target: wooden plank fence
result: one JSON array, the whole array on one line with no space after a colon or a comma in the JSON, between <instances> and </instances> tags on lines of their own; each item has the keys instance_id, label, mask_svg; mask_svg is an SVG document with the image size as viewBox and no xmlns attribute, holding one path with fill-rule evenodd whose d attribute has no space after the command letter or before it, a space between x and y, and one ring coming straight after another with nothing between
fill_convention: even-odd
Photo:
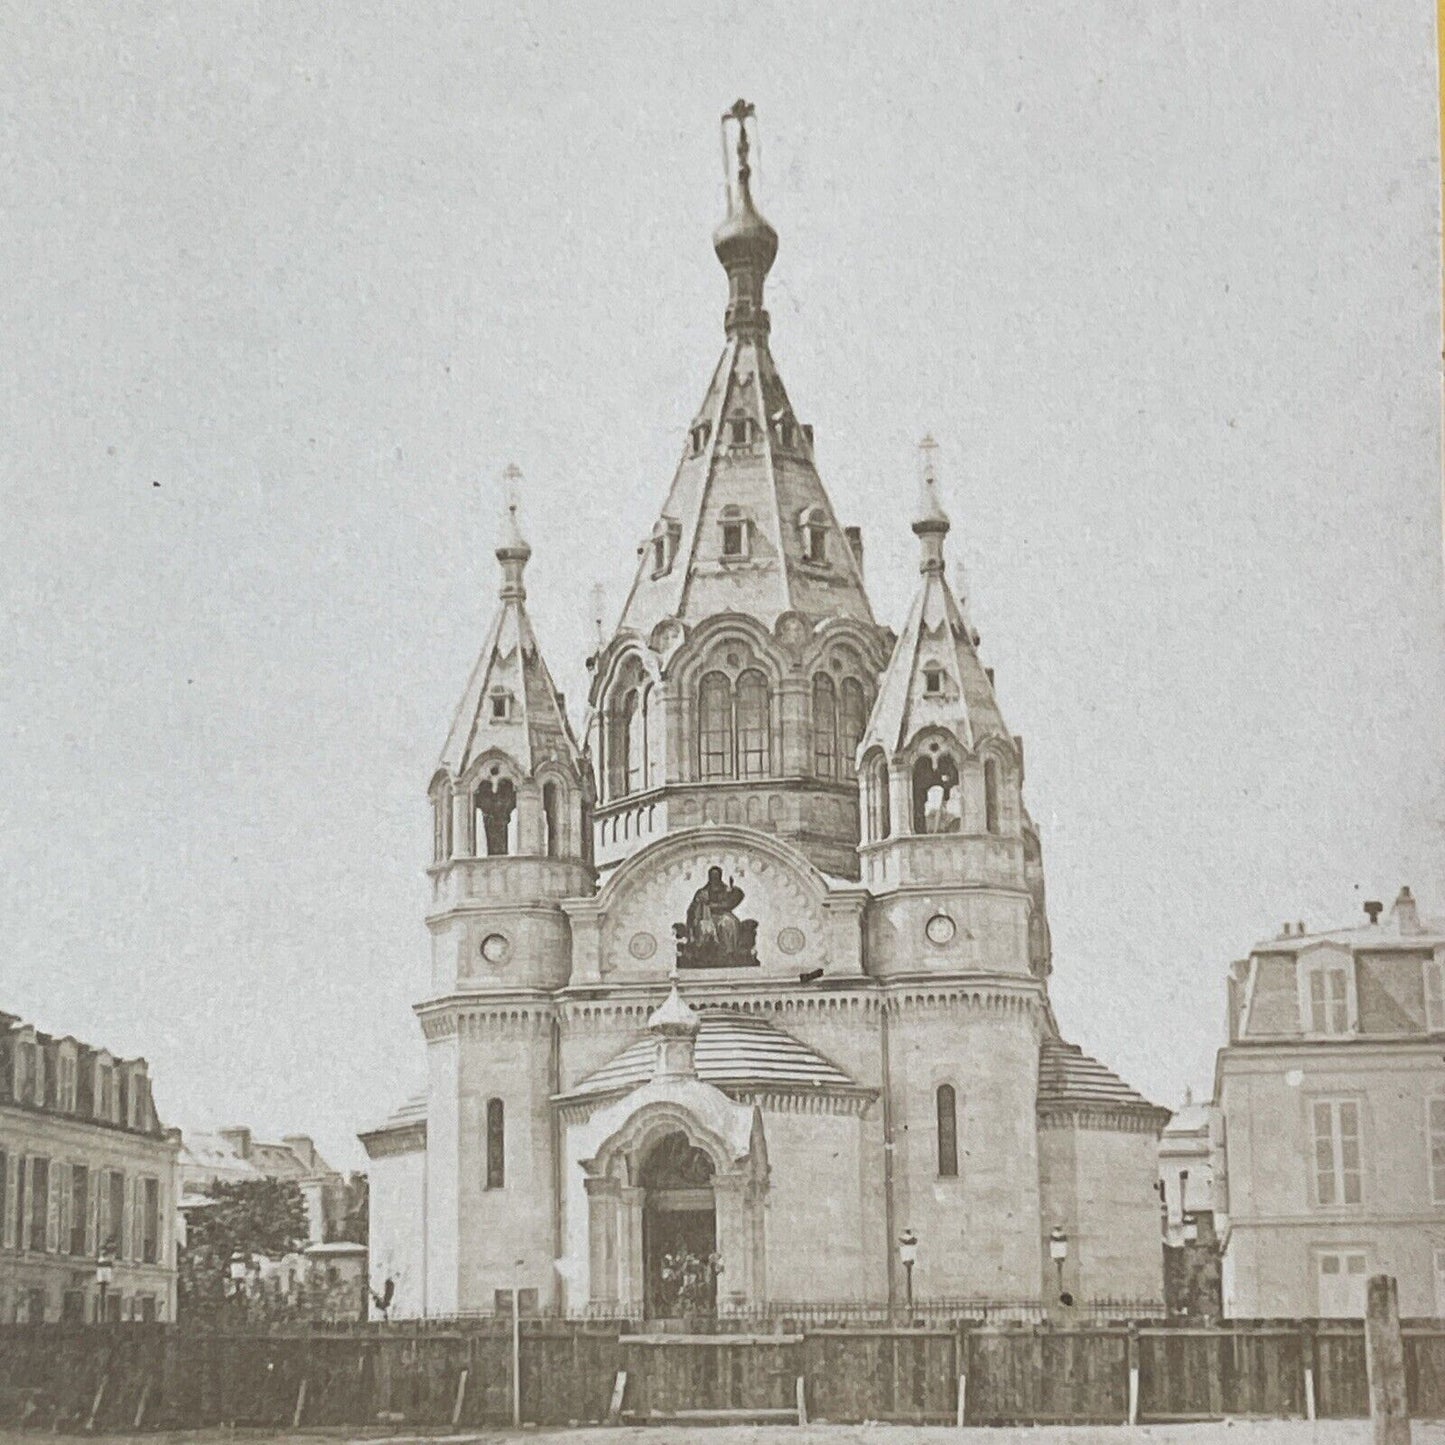
<instances>
[{"instance_id":1,"label":"wooden plank fence","mask_svg":"<svg viewBox=\"0 0 1445 1445\"><path fill-rule=\"evenodd\" d=\"M1368 1408L1363 1332L1358 1321L1233 1323L1214 1328L985 1326L820 1328L790 1334L697 1336L628 1334L617 1326L542 1320L523 1322L520 1352L521 1418L550 1426L606 1420L620 1380L619 1413L633 1419L687 1418L699 1410L722 1417L795 1418L800 1404L811 1420L952 1423L987 1424L1123 1422L1216 1419L1228 1417L1364 1418ZM83 1427L93 1412L96 1430L249 1425L274 1429L376 1425L472 1428L509 1422L512 1410L511 1333L507 1321L266 1334L196 1332L177 1325L0 1325L0 1424ZM1407 1399L1417 1419L1445 1419L1445 1322L1404 1327Z\"/></svg>"}]
</instances>

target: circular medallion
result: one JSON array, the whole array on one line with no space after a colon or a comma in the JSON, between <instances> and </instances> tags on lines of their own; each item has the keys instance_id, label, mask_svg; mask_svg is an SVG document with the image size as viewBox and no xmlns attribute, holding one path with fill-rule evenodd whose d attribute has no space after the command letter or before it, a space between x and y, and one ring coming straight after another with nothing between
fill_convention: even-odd
<instances>
[{"instance_id":1,"label":"circular medallion","mask_svg":"<svg viewBox=\"0 0 1445 1445\"><path fill-rule=\"evenodd\" d=\"M656 938L650 933L644 931L633 934L629 943L629 950L633 957L639 960L648 960L655 954L657 947Z\"/></svg>"},{"instance_id":2,"label":"circular medallion","mask_svg":"<svg viewBox=\"0 0 1445 1445\"><path fill-rule=\"evenodd\" d=\"M806 942L805 936L801 930L795 927L790 926L782 929L779 933L777 939L777 946L782 953L789 955L794 955L802 951Z\"/></svg>"},{"instance_id":3,"label":"circular medallion","mask_svg":"<svg viewBox=\"0 0 1445 1445\"><path fill-rule=\"evenodd\" d=\"M951 942L955 935L956 928L954 922L948 915L940 913L930 917L925 927L925 932L929 941L937 945L943 945Z\"/></svg>"},{"instance_id":4,"label":"circular medallion","mask_svg":"<svg viewBox=\"0 0 1445 1445\"><path fill-rule=\"evenodd\" d=\"M494 965L504 964L510 956L511 944L507 937L499 933L486 935L481 944L481 954L486 961Z\"/></svg>"}]
</instances>

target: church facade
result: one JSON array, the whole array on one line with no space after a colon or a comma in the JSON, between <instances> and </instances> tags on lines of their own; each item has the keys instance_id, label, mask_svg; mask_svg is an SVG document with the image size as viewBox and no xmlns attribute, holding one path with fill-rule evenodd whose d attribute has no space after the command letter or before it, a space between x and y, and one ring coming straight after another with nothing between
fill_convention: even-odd
<instances>
[{"instance_id":1,"label":"church facade","mask_svg":"<svg viewBox=\"0 0 1445 1445\"><path fill-rule=\"evenodd\" d=\"M500 605L430 784L434 832L431 987L417 1009L429 1061L427 1091L369 1133L373 1285L392 1280L395 1314L489 1311L515 1287L539 1307L652 1318L705 1309L987 1301L1029 1314L1070 1300L1162 1298L1155 1150L1167 1115L1061 1036L1048 996L1052 961L1039 833L1023 802L1023 745L1005 726L964 605L945 579L946 516L929 466L913 526L920 554L917 593L897 635L876 620L863 584L859 532L839 525L772 356L763 289L779 240L751 197L749 106L724 118L736 162L715 249L728 279L724 350L685 438L670 490L646 538L618 628L593 657L587 726L575 735L526 613L524 571L530 552L515 524L499 549Z\"/></svg>"}]
</instances>

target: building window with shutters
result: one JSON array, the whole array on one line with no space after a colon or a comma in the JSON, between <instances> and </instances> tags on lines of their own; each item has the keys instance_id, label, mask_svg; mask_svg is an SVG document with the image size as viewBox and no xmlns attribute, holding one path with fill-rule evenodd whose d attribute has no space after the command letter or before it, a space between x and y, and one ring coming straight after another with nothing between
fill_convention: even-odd
<instances>
[{"instance_id":1,"label":"building window with shutters","mask_svg":"<svg viewBox=\"0 0 1445 1445\"><path fill-rule=\"evenodd\" d=\"M146 1178L141 1181L142 1232L140 1257L143 1264L154 1264L159 1261L160 1245L160 1190L159 1179Z\"/></svg>"},{"instance_id":2,"label":"building window with shutters","mask_svg":"<svg viewBox=\"0 0 1445 1445\"><path fill-rule=\"evenodd\" d=\"M1432 1199L1435 1204L1445 1204L1445 1095L1438 1095L1428 1100L1427 1128Z\"/></svg>"},{"instance_id":3,"label":"building window with shutters","mask_svg":"<svg viewBox=\"0 0 1445 1445\"><path fill-rule=\"evenodd\" d=\"M31 1184L29 1238L29 1247L32 1252L40 1253L46 1249L50 1199L50 1160L38 1155L31 1160Z\"/></svg>"},{"instance_id":4,"label":"building window with shutters","mask_svg":"<svg viewBox=\"0 0 1445 1445\"><path fill-rule=\"evenodd\" d=\"M486 1108L486 1157L485 1188L489 1190L502 1189L505 1183L505 1126L503 1101L494 1098L488 1101Z\"/></svg>"},{"instance_id":5,"label":"building window with shutters","mask_svg":"<svg viewBox=\"0 0 1445 1445\"><path fill-rule=\"evenodd\" d=\"M1362 1153L1359 1104L1354 1100L1315 1100L1311 1110L1313 1141L1313 1173L1315 1200L1322 1208L1360 1205L1362 1198Z\"/></svg>"},{"instance_id":6,"label":"building window with shutters","mask_svg":"<svg viewBox=\"0 0 1445 1445\"><path fill-rule=\"evenodd\" d=\"M72 1256L81 1257L88 1255L87 1227L90 1193L89 1170L86 1165L71 1165L69 1252Z\"/></svg>"},{"instance_id":7,"label":"building window with shutters","mask_svg":"<svg viewBox=\"0 0 1445 1445\"><path fill-rule=\"evenodd\" d=\"M937 1169L941 1178L955 1178L958 1174L957 1125L956 1094L953 1086L945 1084L938 1087L936 1094L937 1134Z\"/></svg>"},{"instance_id":8,"label":"building window with shutters","mask_svg":"<svg viewBox=\"0 0 1445 1445\"><path fill-rule=\"evenodd\" d=\"M1436 958L1426 960L1423 965L1423 991L1425 1006L1426 1030L1433 1033L1445 1032L1445 959Z\"/></svg>"},{"instance_id":9,"label":"building window with shutters","mask_svg":"<svg viewBox=\"0 0 1445 1445\"><path fill-rule=\"evenodd\" d=\"M125 1228L125 1175L120 1171L109 1171L107 1176L106 1215L108 1225L104 1243L114 1258L124 1258Z\"/></svg>"}]
</instances>

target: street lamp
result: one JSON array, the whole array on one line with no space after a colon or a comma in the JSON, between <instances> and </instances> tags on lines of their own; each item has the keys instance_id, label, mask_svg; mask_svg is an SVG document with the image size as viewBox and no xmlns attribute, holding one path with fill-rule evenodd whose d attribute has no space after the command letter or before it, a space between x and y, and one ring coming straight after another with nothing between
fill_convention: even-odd
<instances>
[{"instance_id":1,"label":"street lamp","mask_svg":"<svg viewBox=\"0 0 1445 1445\"><path fill-rule=\"evenodd\" d=\"M103 1248L97 1257L95 1275L98 1288L98 1300L97 1309L98 1321L104 1323L107 1318L106 1306L108 1289L113 1277L113 1264L109 1251Z\"/></svg>"},{"instance_id":2,"label":"street lamp","mask_svg":"<svg viewBox=\"0 0 1445 1445\"><path fill-rule=\"evenodd\" d=\"M1051 1229L1049 1237L1049 1252L1056 1269L1060 1303L1070 1307L1073 1303L1072 1295L1063 1289L1063 1274L1064 1264L1068 1256L1069 1243L1067 1234L1061 1226L1057 1225Z\"/></svg>"},{"instance_id":3,"label":"street lamp","mask_svg":"<svg viewBox=\"0 0 1445 1445\"><path fill-rule=\"evenodd\" d=\"M914 1302L913 1285L913 1270L917 1260L918 1240L912 1229L908 1227L900 1237L898 1246L899 1258L905 1273L906 1302L909 1312L912 1312Z\"/></svg>"}]
</instances>

